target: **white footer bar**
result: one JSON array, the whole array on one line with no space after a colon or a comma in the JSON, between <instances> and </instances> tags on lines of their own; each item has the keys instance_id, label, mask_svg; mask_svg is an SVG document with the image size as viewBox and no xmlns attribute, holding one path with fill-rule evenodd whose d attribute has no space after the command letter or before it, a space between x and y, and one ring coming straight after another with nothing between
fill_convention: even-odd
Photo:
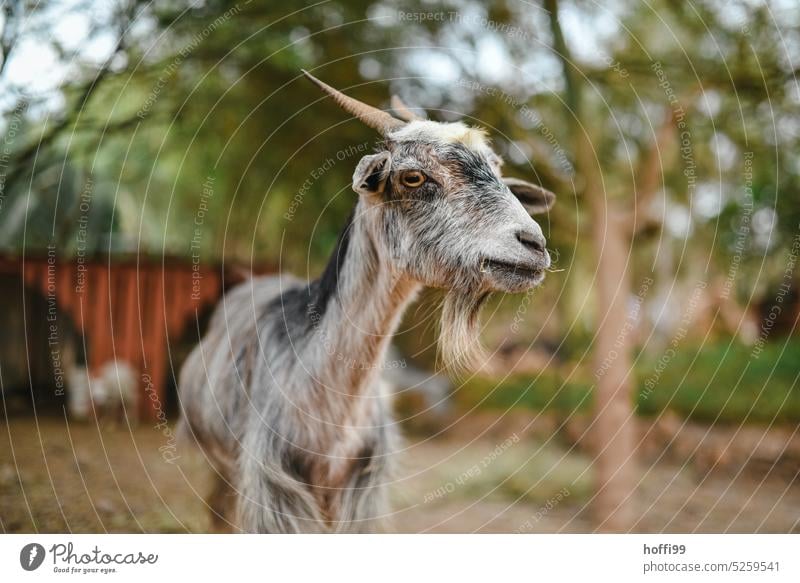
<instances>
[{"instance_id":1,"label":"white footer bar","mask_svg":"<svg viewBox=\"0 0 800 583\"><path fill-rule=\"evenodd\" d=\"M97 581L166 581L168 577L202 576L202 581L245 581L254 576L260 581L315 581L353 583L421 583L429 581L500 583L511 581L579 580L650 581L800 581L800 537L793 535L590 535L307 535L301 536L209 535L0 535L0 581L59 581L91 579Z\"/></svg>"}]
</instances>

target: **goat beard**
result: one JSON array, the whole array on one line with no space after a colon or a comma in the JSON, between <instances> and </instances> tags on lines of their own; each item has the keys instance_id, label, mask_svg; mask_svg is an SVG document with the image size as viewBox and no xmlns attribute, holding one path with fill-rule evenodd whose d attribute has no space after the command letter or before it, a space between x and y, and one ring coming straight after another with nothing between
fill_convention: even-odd
<instances>
[{"instance_id":1,"label":"goat beard","mask_svg":"<svg viewBox=\"0 0 800 583\"><path fill-rule=\"evenodd\" d=\"M486 363L487 354L480 341L479 335L480 329L480 311L490 294L486 292L470 292L450 291L445 297L442 305L439 344L440 362L445 369L454 373L458 373L476 369Z\"/></svg>"}]
</instances>

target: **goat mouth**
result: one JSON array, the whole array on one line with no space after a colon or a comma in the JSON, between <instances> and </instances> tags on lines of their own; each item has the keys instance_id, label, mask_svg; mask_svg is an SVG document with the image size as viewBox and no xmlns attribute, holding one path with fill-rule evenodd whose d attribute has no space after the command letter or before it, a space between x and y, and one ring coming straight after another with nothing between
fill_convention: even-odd
<instances>
[{"instance_id":1,"label":"goat mouth","mask_svg":"<svg viewBox=\"0 0 800 583\"><path fill-rule=\"evenodd\" d=\"M539 285L545 277L543 269L529 264L525 264L486 258L481 261L481 272L490 274L501 279L503 283L510 283L515 288L521 285L525 287L531 287Z\"/></svg>"}]
</instances>

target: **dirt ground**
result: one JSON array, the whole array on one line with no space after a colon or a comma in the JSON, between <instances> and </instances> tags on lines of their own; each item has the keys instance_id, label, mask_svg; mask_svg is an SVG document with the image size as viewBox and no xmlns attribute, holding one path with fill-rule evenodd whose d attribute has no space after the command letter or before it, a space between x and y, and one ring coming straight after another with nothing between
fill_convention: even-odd
<instances>
[{"instance_id":1,"label":"dirt ground","mask_svg":"<svg viewBox=\"0 0 800 583\"><path fill-rule=\"evenodd\" d=\"M202 457L188 449L167 450L166 435L147 423L134 428L75 423L56 416L18 417L0 423L0 532L207 532L209 523L205 499L210 473ZM552 441L542 443L529 435L493 433L474 439L460 434L434 438L412 437L399 455L402 470L394 486L394 509L389 530L400 532L590 532L594 529L587 510L591 494L591 467L586 457ZM640 518L634 530L644 532L800 532L800 483L793 481L793 472L723 471L700 475L690 465L663 461L643 464L641 485L633 503ZM177 458L174 462L165 462L165 456Z\"/></svg>"}]
</instances>

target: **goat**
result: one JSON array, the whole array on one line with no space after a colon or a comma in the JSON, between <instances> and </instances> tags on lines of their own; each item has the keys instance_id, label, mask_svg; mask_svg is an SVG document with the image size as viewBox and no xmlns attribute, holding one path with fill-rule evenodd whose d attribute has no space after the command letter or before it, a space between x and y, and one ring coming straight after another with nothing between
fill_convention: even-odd
<instances>
[{"instance_id":1,"label":"goat","mask_svg":"<svg viewBox=\"0 0 800 583\"><path fill-rule=\"evenodd\" d=\"M402 119L349 97L303 71L306 76L343 109L380 133L384 141L356 164L352 186L359 197L321 277L309 283L287 275L253 278L228 292L212 316L208 332L187 359L180 373L179 398L183 413L178 435L194 438L216 470L216 485L209 500L215 528L257 532L359 532L376 530L387 513L386 490L392 475L391 459L398 437L392 418L390 397L380 371L386 349L403 313L423 285L447 289L442 311L439 347L446 366L465 366L481 357L477 338L479 309L492 291L520 293L540 284L550 263L543 232L530 214L548 211L556 196L538 186L501 175L501 158L491 149L485 131L459 123L438 123L415 116L395 98L395 110Z\"/></svg>"},{"instance_id":2,"label":"goat","mask_svg":"<svg viewBox=\"0 0 800 583\"><path fill-rule=\"evenodd\" d=\"M453 386L448 377L438 372L432 373L408 363L402 358L399 350L390 345L385 357L387 364L382 370L382 378L391 389L392 395L406 394L420 396L426 409L434 416L443 416L450 411L449 395Z\"/></svg>"},{"instance_id":3,"label":"goat","mask_svg":"<svg viewBox=\"0 0 800 583\"><path fill-rule=\"evenodd\" d=\"M73 363L69 365L67 374L68 388L68 409L71 418L81 421L88 419L93 412L97 419L109 419L116 422L126 419L135 424L137 420L137 395L138 385L136 373L130 364L123 361L113 360L107 362L101 367L97 376L91 376L87 368Z\"/></svg>"}]
</instances>

